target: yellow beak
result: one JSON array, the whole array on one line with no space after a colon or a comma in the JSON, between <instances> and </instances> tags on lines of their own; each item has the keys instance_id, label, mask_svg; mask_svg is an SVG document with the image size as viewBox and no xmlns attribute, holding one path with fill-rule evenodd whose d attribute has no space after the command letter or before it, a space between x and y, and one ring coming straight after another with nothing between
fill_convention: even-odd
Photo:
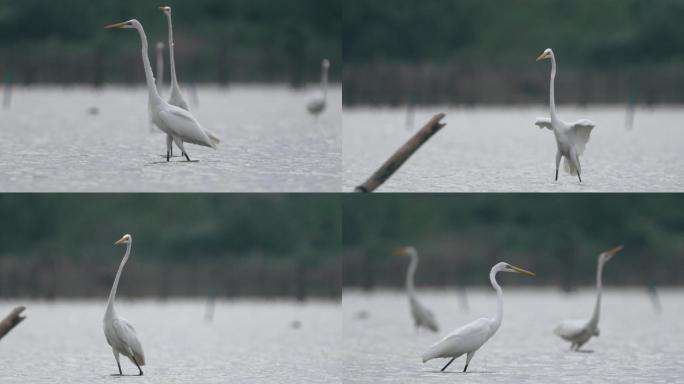
<instances>
[{"instance_id":1,"label":"yellow beak","mask_svg":"<svg viewBox=\"0 0 684 384\"><path fill-rule=\"evenodd\" d=\"M122 238L115 242L114 245L120 245L124 243L125 239L123 236Z\"/></svg>"},{"instance_id":2,"label":"yellow beak","mask_svg":"<svg viewBox=\"0 0 684 384\"><path fill-rule=\"evenodd\" d=\"M533 276L537 276L532 272L528 271L524 269L513 266L511 266L515 272L527 274Z\"/></svg>"},{"instance_id":3,"label":"yellow beak","mask_svg":"<svg viewBox=\"0 0 684 384\"><path fill-rule=\"evenodd\" d=\"M104 27L106 29L123 28L125 27L127 23L125 22L120 22L122 23L117 23L108 25Z\"/></svg>"},{"instance_id":4,"label":"yellow beak","mask_svg":"<svg viewBox=\"0 0 684 384\"><path fill-rule=\"evenodd\" d=\"M624 249L624 246L621 245L621 246L616 247L605 252L608 254L611 255L611 256L616 254Z\"/></svg>"},{"instance_id":5,"label":"yellow beak","mask_svg":"<svg viewBox=\"0 0 684 384\"><path fill-rule=\"evenodd\" d=\"M403 256L405 253L405 248L399 248L395 250L394 249L393 254L395 256Z\"/></svg>"},{"instance_id":6,"label":"yellow beak","mask_svg":"<svg viewBox=\"0 0 684 384\"><path fill-rule=\"evenodd\" d=\"M163 11L167 9L169 7L165 6L159 6L159 9Z\"/></svg>"}]
</instances>

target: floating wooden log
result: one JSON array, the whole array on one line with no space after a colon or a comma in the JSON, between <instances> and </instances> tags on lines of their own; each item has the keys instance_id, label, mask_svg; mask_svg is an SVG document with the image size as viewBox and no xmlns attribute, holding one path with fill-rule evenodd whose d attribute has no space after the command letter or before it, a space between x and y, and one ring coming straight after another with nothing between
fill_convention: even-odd
<instances>
[{"instance_id":1,"label":"floating wooden log","mask_svg":"<svg viewBox=\"0 0 684 384\"><path fill-rule=\"evenodd\" d=\"M435 134L443 128L446 124L440 121L446 116L443 112L434 117L407 142L394 153L367 181L355 189L356 192L368 193L373 192L388 180L416 151Z\"/></svg>"},{"instance_id":2,"label":"floating wooden log","mask_svg":"<svg viewBox=\"0 0 684 384\"><path fill-rule=\"evenodd\" d=\"M0 322L0 340L17 325L21 322L27 317L20 315L26 308L23 306L19 306L13 310L10 314L1 321Z\"/></svg>"}]
</instances>

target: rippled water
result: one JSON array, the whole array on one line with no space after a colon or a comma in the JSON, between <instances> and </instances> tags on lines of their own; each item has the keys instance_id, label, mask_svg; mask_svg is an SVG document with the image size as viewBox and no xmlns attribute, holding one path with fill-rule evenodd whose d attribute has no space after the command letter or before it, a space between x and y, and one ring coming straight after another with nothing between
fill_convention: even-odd
<instances>
[{"instance_id":1,"label":"rippled water","mask_svg":"<svg viewBox=\"0 0 684 384\"><path fill-rule=\"evenodd\" d=\"M583 353L569 352L569 344L551 333L556 324L563 319L588 318L591 314L595 297L591 289L567 296L558 292L508 289L504 287L504 316L501 328L475 355L465 376L461 373L466 357L458 358L444 373L439 372L448 360L441 359L422 364L420 357L423 351L449 332L477 318L494 316L496 297L489 291L468 292L468 311L460 309L457 292L420 292L421 301L434 312L441 328L438 334L414 332L407 301L402 293L379 293L368 295L346 290L343 297L344 326L343 333L344 378L347 383L623 383L675 383L684 381L684 362L681 358L684 352L683 290L661 291L662 313L656 312L645 290L608 291L604 296L600 323L601 335L585 344Z\"/></svg>"},{"instance_id":2,"label":"rippled water","mask_svg":"<svg viewBox=\"0 0 684 384\"><path fill-rule=\"evenodd\" d=\"M147 363L142 377L127 377L113 376L118 370L110 348L107 344L102 329L105 302L24 302L27 318L0 341L0 383L118 383L125 382L148 383L327 383L339 381L341 367L340 356L341 319L338 303L314 302L299 304L288 302L238 301L217 301L213 323L204 322L205 307L203 302L186 301L151 302L147 301L117 303L117 311L135 326L144 348ZM124 374L137 374L137 368L122 356L121 364ZM0 317L4 317L17 303L0 302ZM296 321L301 323L298 329L291 325Z\"/></svg>"},{"instance_id":3,"label":"rippled water","mask_svg":"<svg viewBox=\"0 0 684 384\"><path fill-rule=\"evenodd\" d=\"M13 91L12 108L0 111L0 191L123 191L127 192L146 191L164 192L181 191L255 192L339 191L341 183L341 88L334 88L330 95L328 111L317 122L306 112L305 105L316 89L296 91L284 87L234 86L225 89L216 87L201 87L197 90L199 105L193 108L194 115L202 124L216 132L223 140L217 150L186 144L186 149L195 163L187 163L178 158L168 165L162 156L166 151L165 136L158 132L152 134L149 130L146 89L138 88L106 88L100 91L89 88L20 88Z\"/></svg>"},{"instance_id":4,"label":"rippled water","mask_svg":"<svg viewBox=\"0 0 684 384\"><path fill-rule=\"evenodd\" d=\"M614 107L579 109L562 108L558 113L566 122L588 117L597 124L582 160L583 183L561 171L559 182L554 182L556 145L552 132L540 129L533 125L537 116L548 116L548 109L540 106L523 108L428 109L416 111L414 129L407 129L405 109L345 109L343 139L344 189L350 191L367 179L390 155L436 113L445 112L448 125L438 133L400 169L379 191L404 192L434 191L439 192L645 192L649 191L676 192L684 191L684 157L681 152L684 145L684 108L636 109L633 130L625 129L626 112L624 108Z\"/></svg>"}]
</instances>

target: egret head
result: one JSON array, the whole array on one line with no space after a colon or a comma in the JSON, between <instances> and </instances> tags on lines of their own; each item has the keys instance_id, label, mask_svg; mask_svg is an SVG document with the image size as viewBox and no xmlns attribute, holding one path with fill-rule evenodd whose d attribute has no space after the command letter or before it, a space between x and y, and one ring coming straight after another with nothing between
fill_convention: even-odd
<instances>
[{"instance_id":1,"label":"egret head","mask_svg":"<svg viewBox=\"0 0 684 384\"><path fill-rule=\"evenodd\" d=\"M111 24L104 27L106 29L125 29L136 28L136 24L140 25L139 24L139 23L135 18L131 20L119 23Z\"/></svg>"},{"instance_id":2,"label":"egret head","mask_svg":"<svg viewBox=\"0 0 684 384\"><path fill-rule=\"evenodd\" d=\"M130 243L132 240L132 239L131 235L127 234L113 244L115 245L119 245L130 244Z\"/></svg>"},{"instance_id":3,"label":"egret head","mask_svg":"<svg viewBox=\"0 0 684 384\"><path fill-rule=\"evenodd\" d=\"M170 15L171 15L171 7L167 6L160 6L159 9L163 11L167 16Z\"/></svg>"},{"instance_id":4,"label":"egret head","mask_svg":"<svg viewBox=\"0 0 684 384\"><path fill-rule=\"evenodd\" d=\"M392 253L397 256L417 255L417 251L415 247L411 246L405 246L407 247L402 247L397 249Z\"/></svg>"},{"instance_id":5,"label":"egret head","mask_svg":"<svg viewBox=\"0 0 684 384\"><path fill-rule=\"evenodd\" d=\"M623 246L619 246L614 248L613 248L600 254L599 259L601 263L605 263L610 260L613 256L624 249L624 247Z\"/></svg>"},{"instance_id":6,"label":"egret head","mask_svg":"<svg viewBox=\"0 0 684 384\"><path fill-rule=\"evenodd\" d=\"M536 61L540 61L546 59L551 59L554 55L554 54L551 48L548 48L538 57Z\"/></svg>"},{"instance_id":7,"label":"egret head","mask_svg":"<svg viewBox=\"0 0 684 384\"><path fill-rule=\"evenodd\" d=\"M330 67L330 61L327 59L323 59L322 63L322 67L326 69L329 69Z\"/></svg>"},{"instance_id":8,"label":"egret head","mask_svg":"<svg viewBox=\"0 0 684 384\"><path fill-rule=\"evenodd\" d=\"M527 275L535 276L535 274L531 272L521 268L513 266L505 262L501 262L496 265L495 265L493 269L497 271L505 272L518 273L529 274Z\"/></svg>"}]
</instances>

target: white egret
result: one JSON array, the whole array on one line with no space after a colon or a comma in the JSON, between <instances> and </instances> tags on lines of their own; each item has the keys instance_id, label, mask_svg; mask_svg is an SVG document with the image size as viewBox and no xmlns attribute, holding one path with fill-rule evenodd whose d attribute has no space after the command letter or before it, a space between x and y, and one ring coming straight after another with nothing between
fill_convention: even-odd
<instances>
[{"instance_id":1,"label":"white egret","mask_svg":"<svg viewBox=\"0 0 684 384\"><path fill-rule=\"evenodd\" d=\"M322 68L321 79L321 87L322 95L313 99L308 103L307 108L309 113L317 117L326 110L327 102L328 75L330 64L328 59L324 59L321 64Z\"/></svg>"},{"instance_id":2,"label":"white egret","mask_svg":"<svg viewBox=\"0 0 684 384\"><path fill-rule=\"evenodd\" d=\"M126 244L127 248L123 259L116 274L109 296L106 310L103 322L104 333L108 343L112 348L113 353L116 360L120 375L123 375L119 360L119 354L126 356L136 365L139 370L139 376L143 375L141 367L145 365L145 357L142 347L135 330L131 324L123 318L118 316L114 308L114 303L119 282L122 271L129 257L132 244L132 239L131 235L127 234L113 244L118 245Z\"/></svg>"},{"instance_id":3,"label":"white egret","mask_svg":"<svg viewBox=\"0 0 684 384\"><path fill-rule=\"evenodd\" d=\"M171 7L167 6L162 6L158 8L163 11L167 18L168 34L168 41L170 61L171 85L168 103L172 105L183 109L189 112L190 109L181 92L177 78L175 62L175 44L173 39L172 12ZM210 139L217 144L220 143L220 138L207 128L201 127ZM171 146L172 137L167 134L167 147Z\"/></svg>"},{"instance_id":4,"label":"white egret","mask_svg":"<svg viewBox=\"0 0 684 384\"><path fill-rule=\"evenodd\" d=\"M438 332L439 328L433 313L422 305L418 300L415 293L414 284L414 278L418 263L418 255L417 250L413 247L404 247L395 251L395 254L401 256L410 256L410 264L407 271L406 278L406 288L409 300L410 309L412 314L416 331L419 331L421 326L434 332Z\"/></svg>"},{"instance_id":5,"label":"white egret","mask_svg":"<svg viewBox=\"0 0 684 384\"><path fill-rule=\"evenodd\" d=\"M556 165L556 182L558 179L558 170L560 166L561 158L564 158L564 168L569 174L578 176L580 183L582 182L581 173L580 157L584 152L586 145L589 141L591 132L595 126L594 122L584 119L571 123L564 122L557 117L555 102L555 89L556 63L554 52L550 49L546 49L536 60L550 59L552 63L550 86L550 118L537 118L535 125L542 129L546 128L554 132L557 144Z\"/></svg>"},{"instance_id":6,"label":"white egret","mask_svg":"<svg viewBox=\"0 0 684 384\"><path fill-rule=\"evenodd\" d=\"M567 341L571 342L571 350L577 351L593 336L599 336L599 332L598 324L600 313L602 286L602 273L604 264L610 260L614 255L622 250L623 246L618 246L599 255L598 260L596 280L597 292L597 296L593 314L589 320L568 320L564 321L555 328L554 333Z\"/></svg>"},{"instance_id":7,"label":"white egret","mask_svg":"<svg viewBox=\"0 0 684 384\"><path fill-rule=\"evenodd\" d=\"M509 263L501 262L492 267L490 274L490 281L497 293L497 311L494 318L481 318L470 323L454 331L428 349L422 356L423 363L436 358L452 358L440 371L443 371L457 358L464 354L467 354L466 363L463 372L466 372L469 364L474 355L480 347L494 335L501 325L503 314L503 305L502 290L496 280L496 273L503 272L523 273L534 276L534 273L508 264Z\"/></svg>"},{"instance_id":8,"label":"white egret","mask_svg":"<svg viewBox=\"0 0 684 384\"><path fill-rule=\"evenodd\" d=\"M155 125L172 138L172 140L181 151L183 156L189 161L191 161L184 147L185 142L208 147L215 149L218 142L210 138L199 123L192 115L191 113L181 108L171 105L163 100L158 93L156 86L148 55L148 42L142 25L137 20L133 19L128 21L106 26L105 28L130 29L135 29L138 31L142 45L142 56L148 91L148 100ZM171 142L167 140L167 161L170 161L171 149Z\"/></svg>"}]
</instances>

